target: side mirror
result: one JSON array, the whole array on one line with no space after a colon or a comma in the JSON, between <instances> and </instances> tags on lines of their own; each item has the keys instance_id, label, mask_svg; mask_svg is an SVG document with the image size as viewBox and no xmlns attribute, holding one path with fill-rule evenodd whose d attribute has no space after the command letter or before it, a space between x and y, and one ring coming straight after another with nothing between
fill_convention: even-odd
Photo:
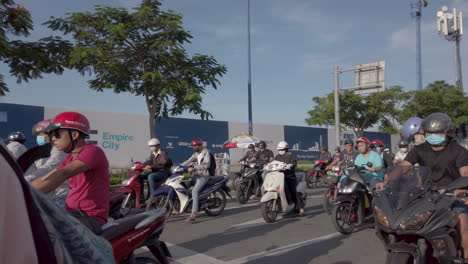
<instances>
[{"instance_id":1,"label":"side mirror","mask_svg":"<svg viewBox=\"0 0 468 264\"><path fill-rule=\"evenodd\" d=\"M468 177L460 177L448 185L446 186L448 187L445 188L447 193L448 192L458 189L468 189Z\"/></svg>"},{"instance_id":2,"label":"side mirror","mask_svg":"<svg viewBox=\"0 0 468 264\"><path fill-rule=\"evenodd\" d=\"M31 149L30 149L18 158L17 162L23 171L24 172L26 172L29 167L38 159L50 157L51 150L53 146L49 143L42 146L38 146Z\"/></svg>"}]
</instances>

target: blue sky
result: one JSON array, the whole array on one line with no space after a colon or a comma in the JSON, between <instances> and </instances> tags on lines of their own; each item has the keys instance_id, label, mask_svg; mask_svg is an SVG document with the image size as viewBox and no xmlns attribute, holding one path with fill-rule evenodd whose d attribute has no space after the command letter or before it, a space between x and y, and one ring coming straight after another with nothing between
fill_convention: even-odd
<instances>
[{"instance_id":1,"label":"blue sky","mask_svg":"<svg viewBox=\"0 0 468 264\"><path fill-rule=\"evenodd\" d=\"M415 22L410 15L410 2L406 0L381 1L369 0L349 1L337 0L251 0L251 21L253 121L257 123L280 124L304 126L307 111L313 107L311 97L323 96L333 89L333 65L343 67L383 59L387 61L387 86L401 85L407 90L415 90L416 82ZM246 20L247 0L167 0L163 2L163 9L170 9L183 15L184 27L188 29L194 37L191 44L186 47L189 52L212 55L221 63L227 66L228 72L222 79L218 90L209 89L204 98L205 108L213 114L215 120L247 122L247 24ZM73 71L67 71L62 75L45 75L43 79L17 84L15 79L9 76L7 66L0 64L0 71L4 74L11 91L4 97L0 97L0 102L39 105L111 112L147 114L144 98L128 94L115 94L111 91L97 92L90 90L87 83L90 77L81 75ZM427 8L423 10L422 26L423 86L438 79L454 83L455 73L452 58L452 44L437 35L436 12L445 4L451 8L456 7L468 14L468 0L432 0ZM64 17L65 13L92 10L94 4L128 7L136 6L140 1L132 0L61 1L57 0L18 0L17 2L30 10L34 21L35 29L29 39L36 39L54 34L42 25L50 16ZM342 75L342 86L351 86L354 77L351 72ZM462 39L462 60L468 56L468 48ZM463 75L468 81L468 70L463 62ZM185 113L182 117L197 117Z\"/></svg>"}]
</instances>

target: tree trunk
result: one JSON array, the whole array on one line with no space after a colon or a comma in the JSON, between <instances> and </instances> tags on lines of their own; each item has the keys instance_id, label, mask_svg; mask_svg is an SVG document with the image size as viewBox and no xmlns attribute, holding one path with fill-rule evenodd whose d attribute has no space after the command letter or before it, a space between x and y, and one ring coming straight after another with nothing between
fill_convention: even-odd
<instances>
[{"instance_id":1,"label":"tree trunk","mask_svg":"<svg viewBox=\"0 0 468 264\"><path fill-rule=\"evenodd\" d=\"M149 122L150 134L150 138L154 138L156 137L155 128L155 116L154 111L151 111L150 109L149 114Z\"/></svg>"}]
</instances>

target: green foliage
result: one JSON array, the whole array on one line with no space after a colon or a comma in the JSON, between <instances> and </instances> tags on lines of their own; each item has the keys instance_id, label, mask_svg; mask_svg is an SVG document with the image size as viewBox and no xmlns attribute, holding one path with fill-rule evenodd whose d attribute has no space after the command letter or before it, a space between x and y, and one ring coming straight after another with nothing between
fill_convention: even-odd
<instances>
[{"instance_id":1,"label":"green foliage","mask_svg":"<svg viewBox=\"0 0 468 264\"><path fill-rule=\"evenodd\" d=\"M313 164L314 162L310 160L299 160L298 159L297 164Z\"/></svg>"},{"instance_id":2,"label":"green foliage","mask_svg":"<svg viewBox=\"0 0 468 264\"><path fill-rule=\"evenodd\" d=\"M311 169L310 167L309 167L296 167L295 171L298 172L302 172L307 173L312 170Z\"/></svg>"},{"instance_id":3,"label":"green foliage","mask_svg":"<svg viewBox=\"0 0 468 264\"><path fill-rule=\"evenodd\" d=\"M51 73L62 74L69 49L71 45L68 41L64 41L58 38L53 37L43 38L36 42L28 42L16 40L9 40L8 35L28 37L33 27L30 12L25 8L15 4L13 0L0 0L0 62L7 64L10 69L10 74L17 78L17 82L28 81L32 79L42 78L42 73ZM0 97L6 94L9 90L4 80L4 76L0 74Z\"/></svg>"},{"instance_id":4,"label":"green foliage","mask_svg":"<svg viewBox=\"0 0 468 264\"><path fill-rule=\"evenodd\" d=\"M384 92L371 94L368 96L362 96L350 91L344 91L339 93L340 101L340 118L341 124L352 129L358 137L362 136L365 129L369 128L385 120L385 124L391 120L397 118L398 108L402 101L406 100L407 96L403 93L401 87L396 86L389 89ZM330 93L325 97L315 97L312 99L315 104L314 109L308 112L309 118L306 119L306 123L310 125L330 126L334 125L335 120L334 111L334 94Z\"/></svg>"},{"instance_id":5,"label":"green foliage","mask_svg":"<svg viewBox=\"0 0 468 264\"><path fill-rule=\"evenodd\" d=\"M75 44L70 54L69 61L70 66L83 74L92 74L93 79L89 81L90 88L99 91L110 89L117 93L126 92L139 96L144 96L150 116L157 118L165 118L181 114L186 111L199 115L204 120L213 116L202 107L202 96L206 91L205 87L210 86L217 90L219 83L217 78L226 73L226 67L217 63L213 57L199 54L188 55L184 47L193 37L182 26L182 16L171 11L164 11L160 9L161 4L159 0L144 0L139 7L133 8L132 13L123 8L104 7L96 5L94 12L85 12L69 13L67 18L52 18L46 23L49 28L74 36ZM154 136L154 118L150 118L150 135Z\"/></svg>"}]
</instances>

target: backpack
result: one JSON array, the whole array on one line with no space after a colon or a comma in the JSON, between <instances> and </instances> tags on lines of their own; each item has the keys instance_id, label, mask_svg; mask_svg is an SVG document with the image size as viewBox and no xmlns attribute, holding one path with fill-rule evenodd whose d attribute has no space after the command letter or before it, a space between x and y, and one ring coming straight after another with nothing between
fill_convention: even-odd
<instances>
[{"instance_id":1,"label":"backpack","mask_svg":"<svg viewBox=\"0 0 468 264\"><path fill-rule=\"evenodd\" d=\"M210 176L215 176L216 170L216 161L214 156L211 152L209 153L210 157L210 165L208 169Z\"/></svg>"}]
</instances>

